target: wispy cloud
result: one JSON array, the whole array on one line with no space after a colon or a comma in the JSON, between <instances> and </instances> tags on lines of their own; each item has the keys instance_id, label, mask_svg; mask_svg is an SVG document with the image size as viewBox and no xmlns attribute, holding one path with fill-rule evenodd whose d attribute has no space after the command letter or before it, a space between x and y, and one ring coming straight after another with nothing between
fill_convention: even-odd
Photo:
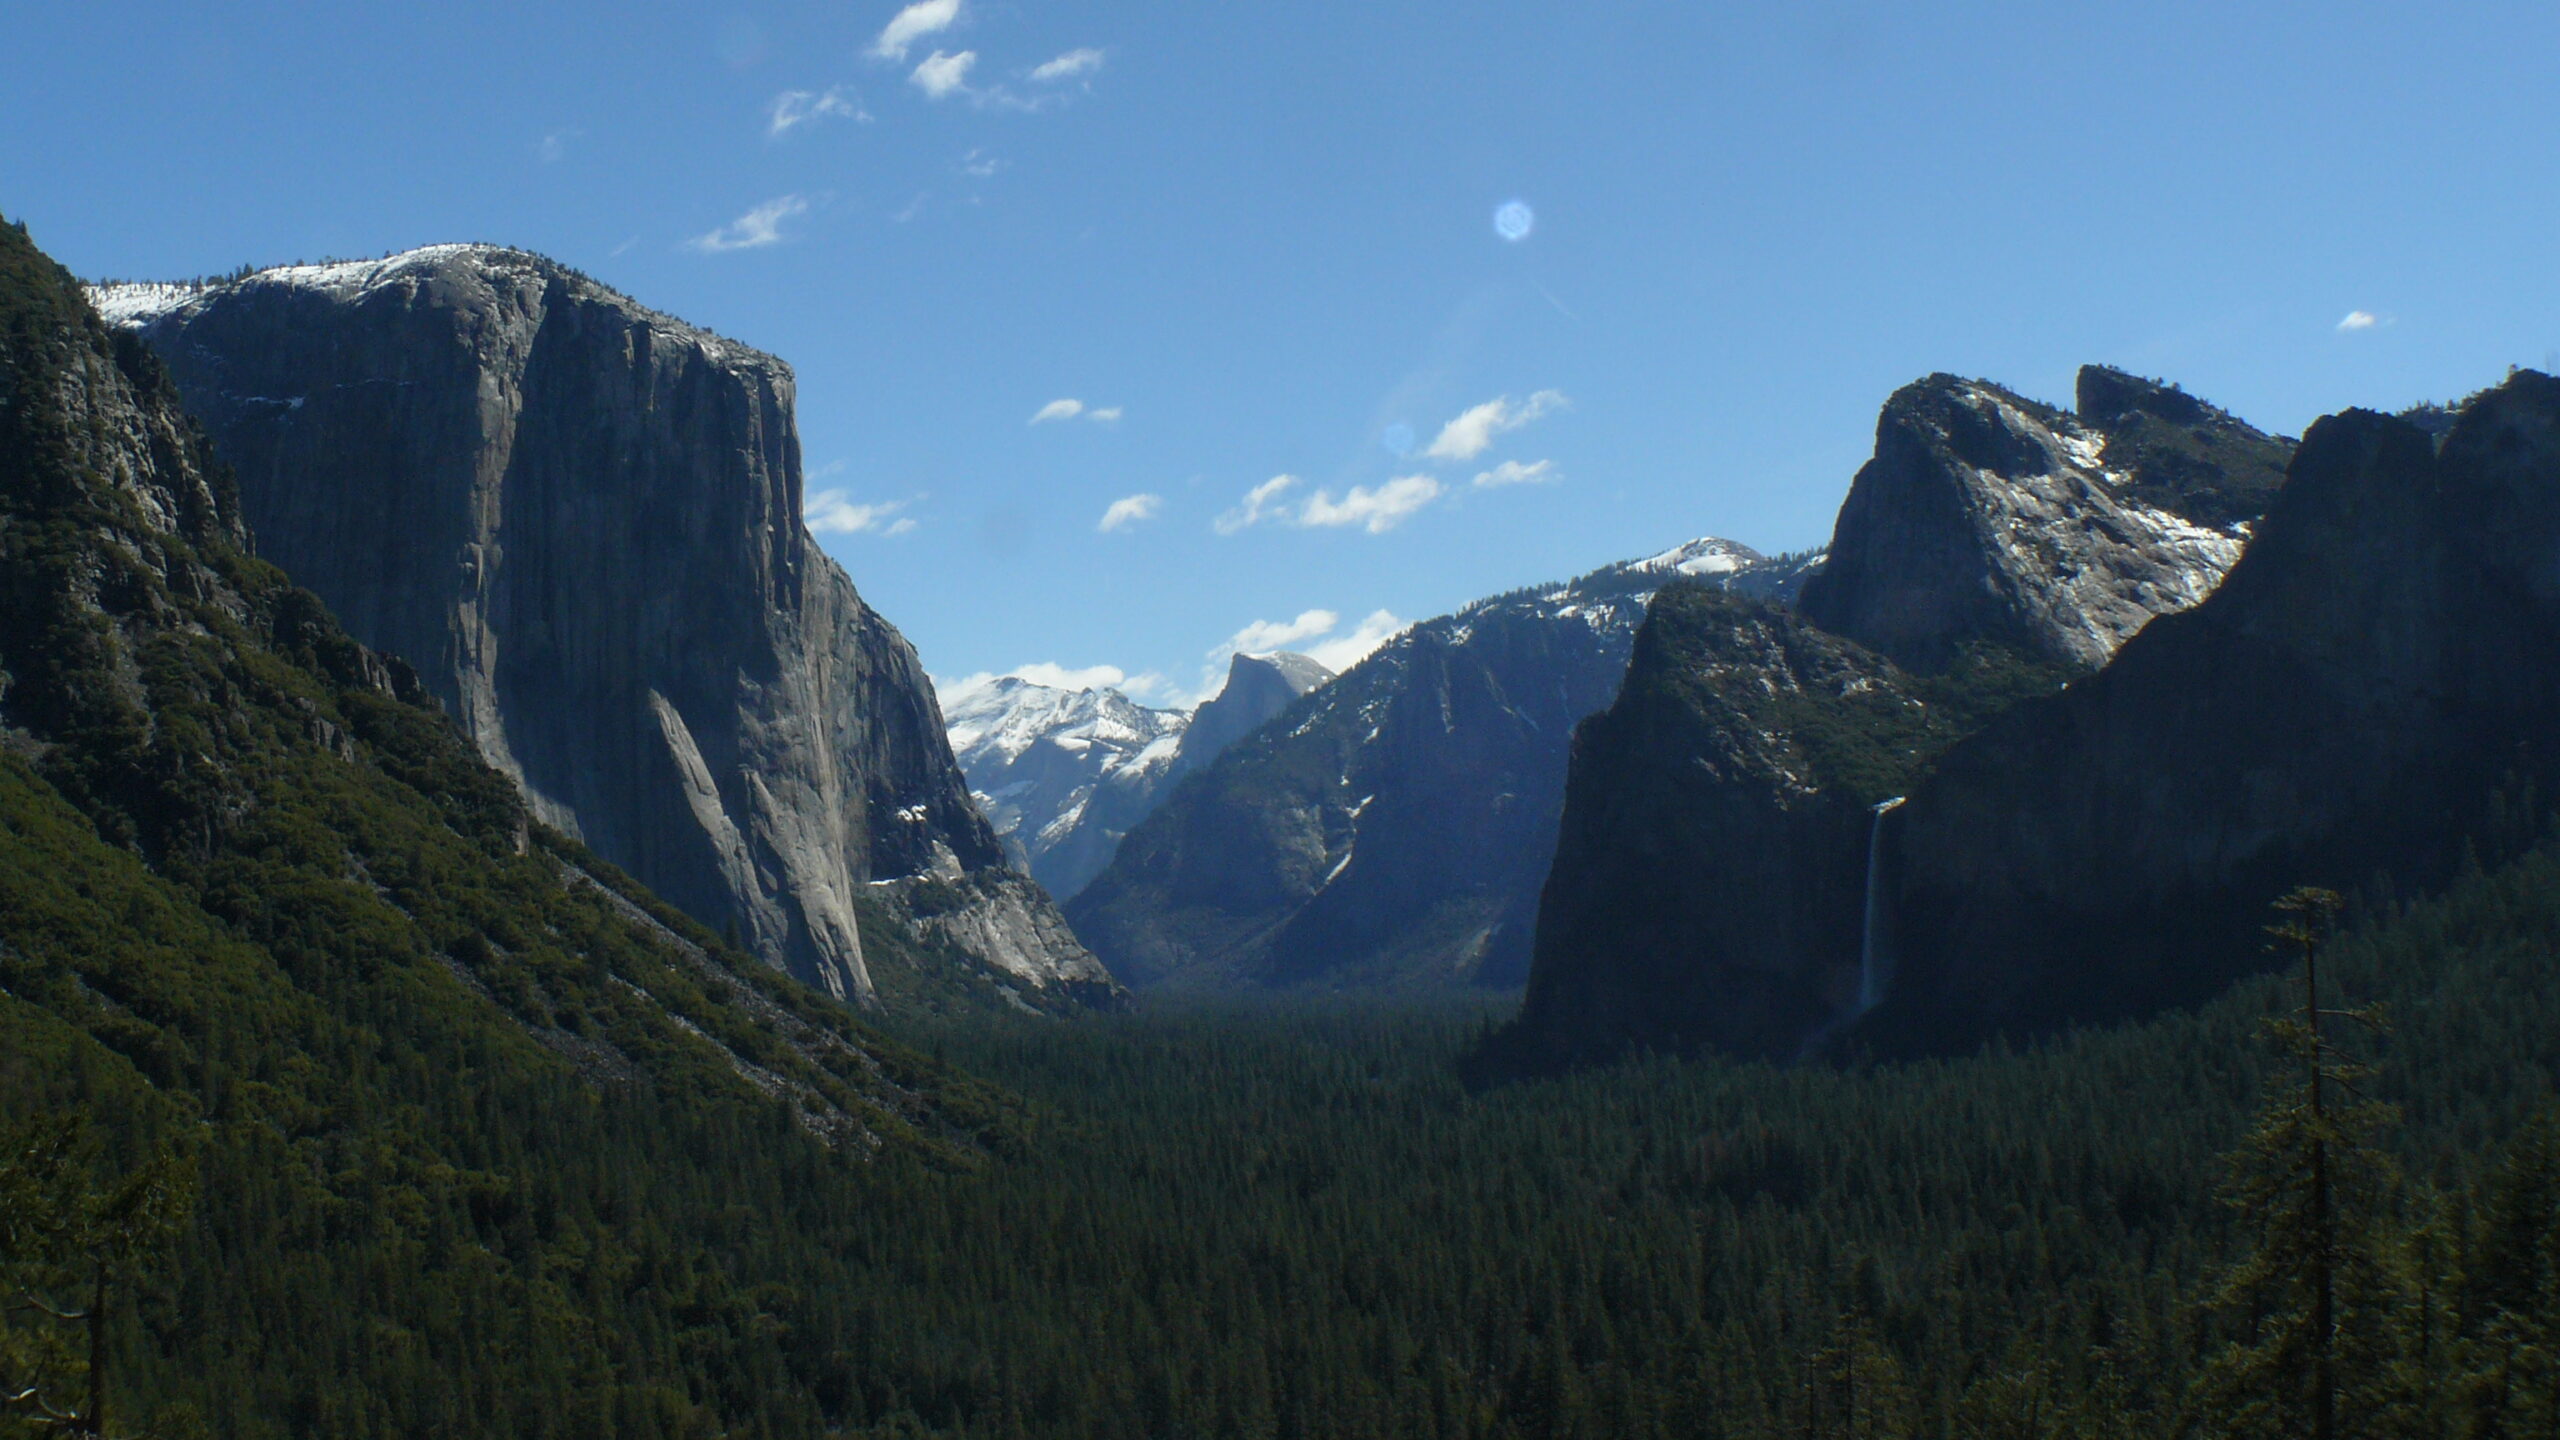
<instances>
[{"instance_id":1,"label":"wispy cloud","mask_svg":"<svg viewBox=\"0 0 2560 1440\"><path fill-rule=\"evenodd\" d=\"M1300 482L1294 475L1281 474L1253 487L1239 504L1218 516L1212 527L1219 535L1232 535L1270 518L1276 518L1285 512L1286 506L1277 502L1284 493Z\"/></svg>"},{"instance_id":2,"label":"wispy cloud","mask_svg":"<svg viewBox=\"0 0 2560 1440\"><path fill-rule=\"evenodd\" d=\"M864 504L855 503L844 490L831 488L811 492L804 500L803 519L808 529L815 534L851 534L874 533L886 536L902 535L915 529L917 523L913 518L899 515L912 502L902 500Z\"/></svg>"},{"instance_id":3,"label":"wispy cloud","mask_svg":"<svg viewBox=\"0 0 2560 1440\"><path fill-rule=\"evenodd\" d=\"M1424 453L1433 460L1471 460L1488 448L1496 436L1520 428L1570 403L1562 393L1551 389L1534 392L1526 402L1516 404L1506 395L1473 407L1447 423Z\"/></svg>"},{"instance_id":4,"label":"wispy cloud","mask_svg":"<svg viewBox=\"0 0 2560 1440\"><path fill-rule=\"evenodd\" d=\"M936 50L916 67L908 78L930 98L940 100L956 93L967 93L967 75L978 59L976 52L965 50L952 55Z\"/></svg>"},{"instance_id":5,"label":"wispy cloud","mask_svg":"<svg viewBox=\"0 0 2560 1440\"><path fill-rule=\"evenodd\" d=\"M1294 476L1282 474L1252 488L1239 503L1212 521L1215 532L1229 536L1270 519L1303 528L1337 528L1358 525L1373 534L1384 533L1440 497L1445 489L1437 479L1423 475L1395 477L1374 488L1354 484L1338 500L1330 489L1320 489L1294 505L1283 497L1301 482Z\"/></svg>"},{"instance_id":6,"label":"wispy cloud","mask_svg":"<svg viewBox=\"0 0 2560 1440\"><path fill-rule=\"evenodd\" d=\"M1085 76L1099 69L1106 58L1101 49L1086 47L1068 51L1037 67L1030 72L1030 79L1036 82L1057 82Z\"/></svg>"},{"instance_id":7,"label":"wispy cloud","mask_svg":"<svg viewBox=\"0 0 2560 1440\"><path fill-rule=\"evenodd\" d=\"M556 164L566 157L573 142L582 137L585 132L581 129L571 128L548 133L543 137L536 147L537 158L545 165Z\"/></svg>"},{"instance_id":8,"label":"wispy cloud","mask_svg":"<svg viewBox=\"0 0 2560 1440\"><path fill-rule=\"evenodd\" d=\"M1115 665L1104 664L1073 668L1052 662L1032 662L1001 673L983 671L956 678L934 677L933 682L939 701L949 711L1001 679L1012 678L1047 687L1075 691L1098 688L1116 688L1136 699L1165 690L1163 676L1150 672L1131 676Z\"/></svg>"},{"instance_id":9,"label":"wispy cloud","mask_svg":"<svg viewBox=\"0 0 2560 1440\"><path fill-rule=\"evenodd\" d=\"M2348 333L2372 329L2381 323L2380 317L2368 311L2358 309L2350 312L2337 323L2336 330L2342 333Z\"/></svg>"},{"instance_id":10,"label":"wispy cloud","mask_svg":"<svg viewBox=\"0 0 2560 1440\"><path fill-rule=\"evenodd\" d=\"M1043 405L1030 419L1029 424L1034 425L1055 421L1070 420L1082 414L1085 408L1080 400L1072 398L1060 398Z\"/></svg>"},{"instance_id":11,"label":"wispy cloud","mask_svg":"<svg viewBox=\"0 0 2560 1440\"><path fill-rule=\"evenodd\" d=\"M1356 485L1349 488L1340 501L1334 501L1329 490L1320 490L1308 498L1295 522L1303 526L1329 528L1360 525L1373 535L1385 532L1439 498L1444 491L1440 481L1426 475L1396 477L1373 489Z\"/></svg>"},{"instance_id":12,"label":"wispy cloud","mask_svg":"<svg viewBox=\"0 0 2560 1440\"><path fill-rule=\"evenodd\" d=\"M916 40L948 30L959 19L962 0L919 0L900 10L884 27L868 50L871 55L883 59L903 61Z\"/></svg>"},{"instance_id":13,"label":"wispy cloud","mask_svg":"<svg viewBox=\"0 0 2560 1440\"><path fill-rule=\"evenodd\" d=\"M1332 609L1309 609L1289 620L1255 620L1206 653L1211 664L1204 673L1204 693L1218 685L1228 658L1236 654L1264 654L1281 650L1295 650L1338 672L1350 668L1409 625L1385 609L1374 610L1349 631L1339 631L1341 616Z\"/></svg>"},{"instance_id":14,"label":"wispy cloud","mask_svg":"<svg viewBox=\"0 0 2560 1440\"><path fill-rule=\"evenodd\" d=\"M1106 533L1153 519L1160 513L1163 501L1159 494L1141 493L1117 499L1107 508L1097 526L1098 530Z\"/></svg>"},{"instance_id":15,"label":"wispy cloud","mask_svg":"<svg viewBox=\"0 0 2560 1440\"><path fill-rule=\"evenodd\" d=\"M1209 651L1208 657L1216 662L1236 653L1257 654L1279 650L1330 633L1339 622L1338 613L1320 608L1303 611L1294 619L1283 621L1255 620Z\"/></svg>"},{"instance_id":16,"label":"wispy cloud","mask_svg":"<svg viewBox=\"0 0 2560 1440\"><path fill-rule=\"evenodd\" d=\"M785 240L781 227L785 222L807 213L811 203L804 197L795 194L778 197L754 208L737 220L686 242L690 248L706 253L717 253L771 246Z\"/></svg>"},{"instance_id":17,"label":"wispy cloud","mask_svg":"<svg viewBox=\"0 0 2560 1440\"><path fill-rule=\"evenodd\" d=\"M768 105L769 137L778 138L805 124L829 118L840 118L866 123L874 119L862 106L858 95L848 87L839 85L820 92L789 90L777 95Z\"/></svg>"},{"instance_id":18,"label":"wispy cloud","mask_svg":"<svg viewBox=\"0 0 2560 1440\"><path fill-rule=\"evenodd\" d=\"M1049 662L1035 662L1008 672L1014 677L1053 688L1076 690L1118 685L1128 678L1122 668L1106 664L1072 669Z\"/></svg>"},{"instance_id":19,"label":"wispy cloud","mask_svg":"<svg viewBox=\"0 0 2560 1440\"><path fill-rule=\"evenodd\" d=\"M1307 647L1303 652L1336 673L1349 669L1410 625L1384 609L1377 609L1366 617L1350 632L1334 636Z\"/></svg>"},{"instance_id":20,"label":"wispy cloud","mask_svg":"<svg viewBox=\"0 0 2560 1440\"><path fill-rule=\"evenodd\" d=\"M1475 474L1472 483L1478 487L1495 487L1527 483L1544 483L1558 478L1550 460L1542 459L1528 464L1507 460L1488 471Z\"/></svg>"},{"instance_id":21,"label":"wispy cloud","mask_svg":"<svg viewBox=\"0 0 2560 1440\"><path fill-rule=\"evenodd\" d=\"M962 174L981 179L993 177L1003 166L1003 161L997 157L991 156L981 149L972 149L963 156L959 167Z\"/></svg>"},{"instance_id":22,"label":"wispy cloud","mask_svg":"<svg viewBox=\"0 0 2560 1440\"><path fill-rule=\"evenodd\" d=\"M1108 424L1117 423L1122 417L1124 412L1122 407L1117 405L1092 409L1087 412L1086 418L1094 422Z\"/></svg>"}]
</instances>

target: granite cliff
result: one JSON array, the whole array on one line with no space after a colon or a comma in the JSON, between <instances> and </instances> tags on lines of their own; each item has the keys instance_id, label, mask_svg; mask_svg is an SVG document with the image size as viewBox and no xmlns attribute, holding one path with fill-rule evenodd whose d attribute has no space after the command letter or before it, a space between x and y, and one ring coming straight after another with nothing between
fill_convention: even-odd
<instances>
[{"instance_id":1,"label":"granite cliff","mask_svg":"<svg viewBox=\"0 0 2560 1440\"><path fill-rule=\"evenodd\" d=\"M1803 582L1797 617L1677 589L1658 596L1615 704L1577 733L1554 867L1546 881L1527 998L1504 1043L1508 1062L1533 1066L1610 1054L1629 1046L1707 1046L1782 1060L1839 1041L1888 988L1895 953L1869 941L1869 872L1904 849L1901 813L1884 807L1923 784L1937 756L1969 734L2101 667L2132 637L2214 592L2279 478L2291 447L2169 387L2093 366L2081 372L2076 416L1983 382L1934 375L1894 394L1880 416L1875 450L1842 506L1826 564Z\"/></svg>"},{"instance_id":2,"label":"granite cliff","mask_svg":"<svg viewBox=\"0 0 2560 1440\"><path fill-rule=\"evenodd\" d=\"M1915 1047L2192 1002L2265 961L2254 928L2268 899L2298 883L2419 891L2445 880L2464 858L2530 837L2560 769L2560 381L2526 370L2468 402L2440 441L2412 422L2355 410L2320 421L2305 437L2288 481L2240 563L2210 600L2139 634L2103 672L2014 713L1948 752L1899 816L1884 919L1900 963L1895 992L1869 1022L1878 1046Z\"/></svg>"},{"instance_id":3,"label":"granite cliff","mask_svg":"<svg viewBox=\"0 0 2560 1440\"><path fill-rule=\"evenodd\" d=\"M656 313L542 257L489 246L438 246L375 261L281 268L211 287L113 286L95 298L158 354L239 481L243 512L262 552L320 595L361 642L409 660L491 765L514 781L536 813L770 962L849 1001L873 1000L857 914L902 884L964 881L1002 941L970 952L1012 989L1049 1003L1110 996L1109 976L1058 925L1022 924L1054 913L1045 895L1005 866L1000 845L969 799L923 670L908 643L866 604L800 523L802 487L790 369L778 360Z\"/></svg>"},{"instance_id":4,"label":"granite cliff","mask_svg":"<svg viewBox=\"0 0 2560 1440\"><path fill-rule=\"evenodd\" d=\"M1936 374L1897 391L1880 413L1873 458L1857 473L1839 516L1827 563L1805 586L1801 604L1807 619L1918 670L1942 669L1966 643L1997 642L2079 670L2096 669L2151 618L2195 604L2219 582L2281 477L2290 446L2174 389L2100 367L2079 374L2079 414L2064 413L1986 382Z\"/></svg>"},{"instance_id":5,"label":"granite cliff","mask_svg":"<svg viewBox=\"0 0 2560 1440\"><path fill-rule=\"evenodd\" d=\"M457 732L411 666L354 643L312 594L248 551L238 494L153 354L94 313L78 286L16 226L0 226L0 902L0 988L18 1093L34 1098L67 1035L86 1044L55 1078L79 1096L130 1083L214 1144L261 1125L336 1153L418 1144L417 1118L444 1106L494 1125L466 1096L521 1081L654 1096L661 1116L727 1108L736 1127L783 1107L800 1129L832 1147L949 1149L954 1137L935 1092L953 1078L882 1041L852 1017L725 946L541 821ZM318 1194L346 1180L315 1158L298 1157Z\"/></svg>"}]
</instances>

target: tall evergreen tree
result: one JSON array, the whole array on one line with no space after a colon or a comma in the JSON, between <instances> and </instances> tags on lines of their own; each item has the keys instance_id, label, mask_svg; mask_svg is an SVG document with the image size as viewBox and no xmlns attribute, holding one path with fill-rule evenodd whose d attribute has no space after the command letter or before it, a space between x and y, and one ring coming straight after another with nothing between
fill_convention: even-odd
<instances>
[{"instance_id":1,"label":"tall evergreen tree","mask_svg":"<svg viewBox=\"0 0 2560 1440\"><path fill-rule=\"evenodd\" d=\"M2419 1294L2403 1238L2391 1222L2398 1172L2376 1139L2397 1118L2391 1108L2366 1098L2359 1084L2370 1073L2331 1039L2332 1020L2346 1020L2378 1034L2383 1024L2379 1010L2332 1011L2322 1007L2320 963L2342 902L2334 892L2301 888L2276 903L2281 920L2269 929L2277 945L2299 958L2300 1008L2266 1023L2264 1032L2284 1061L2255 1126L2229 1161L2223 1200L2236 1212L2243 1252L2220 1276L2209 1303L2229 1335L2196 1379L2194 1398L2205 1433L2241 1440L2361 1440L2411 1432L2419 1423L2423 1384L2410 1371Z\"/></svg>"}]
</instances>

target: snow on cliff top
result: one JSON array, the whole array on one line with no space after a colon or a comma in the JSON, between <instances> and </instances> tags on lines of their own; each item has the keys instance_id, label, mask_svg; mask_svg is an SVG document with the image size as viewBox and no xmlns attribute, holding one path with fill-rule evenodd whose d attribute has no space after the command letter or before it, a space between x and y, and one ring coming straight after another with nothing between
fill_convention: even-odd
<instances>
[{"instance_id":1,"label":"snow on cliff top","mask_svg":"<svg viewBox=\"0 0 2560 1440\"><path fill-rule=\"evenodd\" d=\"M545 268L567 272L568 267L530 251L482 243L444 243L422 246L378 259L286 265L256 271L237 281L157 282L117 282L86 287L91 302L110 324L139 329L208 295L251 286L282 285L326 292L339 299L357 298L385 285L458 259L469 259L485 271L525 272ZM654 327L697 344L713 361L752 360L788 371L788 367L772 356L646 306L590 278L588 287L623 304Z\"/></svg>"}]
</instances>

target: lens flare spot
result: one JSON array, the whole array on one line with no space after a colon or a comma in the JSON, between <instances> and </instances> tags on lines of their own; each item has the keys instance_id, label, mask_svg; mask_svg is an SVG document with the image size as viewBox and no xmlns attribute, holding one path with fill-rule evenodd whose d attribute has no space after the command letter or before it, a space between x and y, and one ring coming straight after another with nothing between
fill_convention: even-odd
<instances>
[{"instance_id":1,"label":"lens flare spot","mask_svg":"<svg viewBox=\"0 0 2560 1440\"><path fill-rule=\"evenodd\" d=\"M1534 210L1524 201L1515 199L1502 204L1494 214L1493 223L1496 233L1507 242L1516 243L1526 238L1534 228L1536 218Z\"/></svg>"},{"instance_id":2,"label":"lens flare spot","mask_svg":"<svg viewBox=\"0 0 2560 1440\"><path fill-rule=\"evenodd\" d=\"M1379 438L1384 448L1391 453L1400 457L1410 455L1416 442L1416 435L1412 426L1403 422L1394 422L1383 428Z\"/></svg>"}]
</instances>

